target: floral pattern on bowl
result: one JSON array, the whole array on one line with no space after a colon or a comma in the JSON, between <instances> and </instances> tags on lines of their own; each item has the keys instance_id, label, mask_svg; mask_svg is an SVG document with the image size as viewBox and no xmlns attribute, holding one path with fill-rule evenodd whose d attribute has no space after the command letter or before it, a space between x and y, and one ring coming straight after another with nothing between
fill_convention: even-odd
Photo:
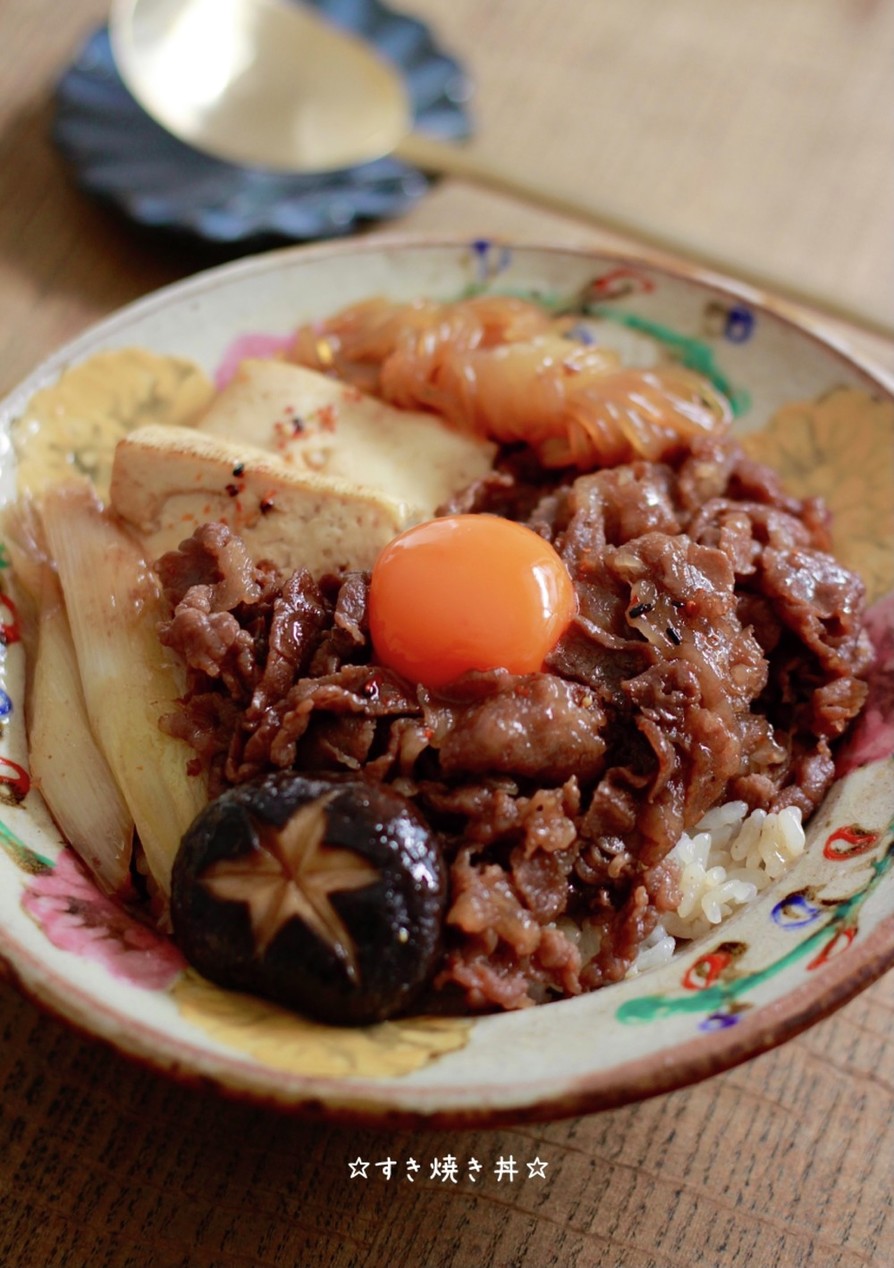
<instances>
[{"instance_id":1,"label":"floral pattern on bowl","mask_svg":"<svg viewBox=\"0 0 894 1268\"><path fill-rule=\"evenodd\" d=\"M171 940L130 914L121 904L102 894L74 853L66 847L59 854L53 866L41 868L26 886L22 896L22 908L43 931L51 944L60 949L99 963L113 976L142 989L163 991L171 987L185 967L184 960Z\"/></svg>"},{"instance_id":2,"label":"floral pattern on bowl","mask_svg":"<svg viewBox=\"0 0 894 1268\"><path fill-rule=\"evenodd\" d=\"M776 313L750 290L721 286L712 278L589 253L477 243L384 242L289 249L209 272L131 306L61 351L10 397L0 411L0 453L9 453L8 429L31 395L68 365L102 349L137 345L198 360L210 376L226 375L235 348L274 349L297 324L370 294L454 296L472 291L535 294L547 303L608 315L620 339L658 339L726 385L737 403L744 442L775 464L794 494L823 493L836 515L837 550L866 574L874 603L870 622L878 654L867 711L838 758L839 781L809 825L807 851L789 872L712 934L679 951L671 963L585 997L510 1014L473 1018L412 1018L355 1031L314 1025L265 1003L213 988L184 967L169 942L99 893L59 837L28 777L23 720L24 652L8 558L0 552L1 686L6 703L0 742L0 949L27 991L68 1019L158 1068L308 1114L383 1123L443 1124L496 1123L598 1109L686 1084L783 1041L842 1003L894 962L894 706L894 444L894 401L882 381L843 352ZM12 463L0 464L0 502L14 493ZM862 499L853 493L866 470L873 472ZM245 331L247 309L262 328Z\"/></svg>"}]
</instances>

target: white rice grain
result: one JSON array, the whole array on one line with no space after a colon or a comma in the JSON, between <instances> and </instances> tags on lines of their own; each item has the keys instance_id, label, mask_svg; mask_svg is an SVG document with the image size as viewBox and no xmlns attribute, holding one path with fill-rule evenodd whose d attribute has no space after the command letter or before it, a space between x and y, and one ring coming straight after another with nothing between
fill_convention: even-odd
<instances>
[{"instance_id":1,"label":"white rice grain","mask_svg":"<svg viewBox=\"0 0 894 1268\"><path fill-rule=\"evenodd\" d=\"M664 923L659 923L649 936L642 943L638 951L636 960L627 973L627 977L632 977L646 971L668 963L672 958L677 947L676 939L667 932Z\"/></svg>"},{"instance_id":2,"label":"white rice grain","mask_svg":"<svg viewBox=\"0 0 894 1268\"><path fill-rule=\"evenodd\" d=\"M665 932L677 939L691 940L717 927L737 909L748 902L786 871L803 852L805 840L800 811L792 806L773 814L758 809L748 814L745 802L730 802L709 812L700 822L692 834L684 834L669 856L679 864L681 897L676 910L663 918Z\"/></svg>"},{"instance_id":3,"label":"white rice grain","mask_svg":"<svg viewBox=\"0 0 894 1268\"><path fill-rule=\"evenodd\" d=\"M759 810L749 812L745 801L731 801L708 812L690 833L684 833L668 857L678 864L680 897L676 910L664 914L660 922L642 944L627 974L628 978L670 962L679 945L717 929L738 909L751 901L781 875L803 854L806 839L800 811L792 806L774 814ZM598 927L588 919L579 924L564 916L554 923L577 947L585 964L598 952L600 941Z\"/></svg>"}]
</instances>

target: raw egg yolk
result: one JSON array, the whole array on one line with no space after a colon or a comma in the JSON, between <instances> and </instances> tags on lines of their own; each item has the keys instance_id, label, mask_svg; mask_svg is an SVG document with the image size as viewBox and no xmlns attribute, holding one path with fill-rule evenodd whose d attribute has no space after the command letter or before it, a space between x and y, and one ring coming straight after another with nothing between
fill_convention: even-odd
<instances>
[{"instance_id":1,"label":"raw egg yolk","mask_svg":"<svg viewBox=\"0 0 894 1268\"><path fill-rule=\"evenodd\" d=\"M462 514L435 519L405 530L383 549L372 571L369 599L370 634L377 659L406 678L436 690L470 670L504 669L517 674L537 672L576 612L576 597L569 572L552 545L532 530L516 522L488 514Z\"/></svg>"}]
</instances>

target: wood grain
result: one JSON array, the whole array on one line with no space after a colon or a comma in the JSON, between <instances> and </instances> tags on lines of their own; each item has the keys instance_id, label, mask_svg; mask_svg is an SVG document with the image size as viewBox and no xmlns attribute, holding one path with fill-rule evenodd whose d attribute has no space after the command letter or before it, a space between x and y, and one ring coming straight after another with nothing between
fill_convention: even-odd
<instances>
[{"instance_id":1,"label":"wood grain","mask_svg":"<svg viewBox=\"0 0 894 1268\"><path fill-rule=\"evenodd\" d=\"M598 1116L498 1131L392 1134L308 1125L164 1080L45 1016L7 984L0 987L0 1260L6 1268L192 1268L204 1265L437 1266L622 1265L626 1268L854 1268L890 1265L894 1250L894 977L888 975L831 1018L781 1048L700 1085ZM863 0L791 0L759 0L736 8L689 0L672 5L521 1L418 0L409 8L440 23L446 41L470 61L478 78L479 145L581 180L579 188L612 193L624 207L680 217L689 206L700 234L767 267L843 290L868 312L890 307L890 127L873 108L894 38L890 7ZM0 392L10 387L56 346L124 302L217 261L214 251L140 231L77 192L49 141L52 83L82 37L104 15L102 0L2 0L0 21ZM627 246L627 241L451 181L437 188L397 229ZM838 333L894 371L894 345L841 327ZM786 130L755 170L747 154L784 121ZM457 1183L431 1174L448 1156L457 1160ZM635 73L651 76L624 100L619 85ZM841 160L834 177L814 178L832 152ZM500 1158L519 1168L515 1180L495 1174ZM367 1160L367 1179L350 1179L350 1162ZM544 1178L527 1176L527 1163L546 1162ZM714 59L707 84L697 74L706 57ZM390 1180L374 1164L395 1160ZM811 112L819 96L831 98L820 115ZM784 112L780 84L795 93Z\"/></svg>"},{"instance_id":2,"label":"wood grain","mask_svg":"<svg viewBox=\"0 0 894 1268\"><path fill-rule=\"evenodd\" d=\"M894 7L877 0L765 0L719 5L709 0L677 0L668 6L649 0L595 1L479 0L414 0L406 7L436 24L446 46L460 52L471 70L475 89L471 104L477 124L473 153L511 171L529 174L608 215L695 253L726 261L739 275L757 273L894 325L894 164L894 103L890 71L894 42Z\"/></svg>"},{"instance_id":3,"label":"wood grain","mask_svg":"<svg viewBox=\"0 0 894 1268\"><path fill-rule=\"evenodd\" d=\"M0 1260L3 1264L180 1265L502 1264L747 1265L887 1265L894 1226L891 1193L894 1165L894 1046L891 1041L894 988L890 975L838 1014L777 1051L691 1089L581 1120L489 1132L397 1133L308 1125L166 1082L58 1025L5 988L1 991ZM433 1163L456 1158L458 1181L431 1178ZM519 1173L513 1181L495 1175L499 1159L515 1158ZM369 1163L367 1179L350 1179L350 1163L361 1157ZM545 1161L545 1179L529 1177L527 1163ZM396 1163L390 1180L374 1164L391 1158Z\"/></svg>"}]
</instances>

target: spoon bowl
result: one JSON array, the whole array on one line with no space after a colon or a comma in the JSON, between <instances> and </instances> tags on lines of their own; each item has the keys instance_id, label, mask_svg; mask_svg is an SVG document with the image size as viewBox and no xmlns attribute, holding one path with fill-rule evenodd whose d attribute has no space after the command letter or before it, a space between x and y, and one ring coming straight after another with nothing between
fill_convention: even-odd
<instances>
[{"instance_id":1,"label":"spoon bowl","mask_svg":"<svg viewBox=\"0 0 894 1268\"><path fill-rule=\"evenodd\" d=\"M336 170L366 162L392 152L411 127L411 108L402 76L367 43L325 20L307 7L282 0L113 0L108 24L113 53L123 79L136 100L167 129L195 147L231 162L298 173Z\"/></svg>"}]
</instances>

